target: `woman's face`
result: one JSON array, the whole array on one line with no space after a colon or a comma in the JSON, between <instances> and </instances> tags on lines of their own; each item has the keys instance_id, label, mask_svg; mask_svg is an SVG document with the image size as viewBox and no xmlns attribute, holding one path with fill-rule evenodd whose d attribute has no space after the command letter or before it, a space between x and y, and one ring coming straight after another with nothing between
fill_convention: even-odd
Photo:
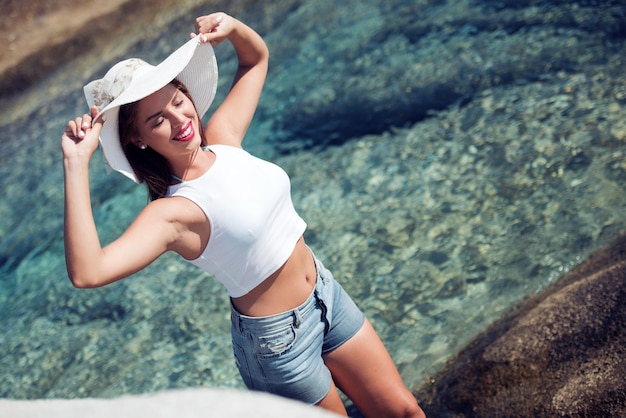
<instances>
[{"instance_id":1,"label":"woman's face","mask_svg":"<svg viewBox=\"0 0 626 418\"><path fill-rule=\"evenodd\" d=\"M136 125L138 136L136 146L144 144L152 148L157 152L167 158L189 150L196 150L200 145L201 141L199 119L193 103L189 98L174 85L169 84L151 95L146 97L138 102Z\"/></svg>"}]
</instances>

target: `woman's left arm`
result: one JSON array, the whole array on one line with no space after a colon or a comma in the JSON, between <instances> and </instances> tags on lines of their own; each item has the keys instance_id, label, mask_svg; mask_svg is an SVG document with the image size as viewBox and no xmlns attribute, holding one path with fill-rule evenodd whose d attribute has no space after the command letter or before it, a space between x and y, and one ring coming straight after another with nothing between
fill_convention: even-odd
<instances>
[{"instance_id":1,"label":"woman's left arm","mask_svg":"<svg viewBox=\"0 0 626 418\"><path fill-rule=\"evenodd\" d=\"M197 36L201 36L201 41L216 45L226 39L230 41L234 48L238 59L238 67L230 90L220 107L216 110L207 124L205 134L209 143L221 143L240 147L242 141L255 113L265 80L268 68L269 52L267 47L261 36L248 26L236 19L222 12L196 18L196 24Z\"/></svg>"}]
</instances>

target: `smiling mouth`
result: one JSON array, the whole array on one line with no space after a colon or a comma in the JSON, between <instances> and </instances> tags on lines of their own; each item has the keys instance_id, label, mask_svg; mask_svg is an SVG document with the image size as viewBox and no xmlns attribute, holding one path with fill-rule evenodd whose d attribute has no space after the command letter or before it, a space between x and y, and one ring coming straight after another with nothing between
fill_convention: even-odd
<instances>
[{"instance_id":1,"label":"smiling mouth","mask_svg":"<svg viewBox=\"0 0 626 418\"><path fill-rule=\"evenodd\" d=\"M179 134L174 137L174 140L181 141L187 141L193 138L194 134L195 134L192 123L190 121L183 130L181 130Z\"/></svg>"}]
</instances>

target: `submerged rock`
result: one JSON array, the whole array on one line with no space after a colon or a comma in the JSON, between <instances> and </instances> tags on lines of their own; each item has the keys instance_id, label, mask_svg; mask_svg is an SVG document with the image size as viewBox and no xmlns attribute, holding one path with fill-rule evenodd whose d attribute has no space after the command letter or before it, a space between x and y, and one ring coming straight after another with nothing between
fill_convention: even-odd
<instances>
[{"instance_id":1,"label":"submerged rock","mask_svg":"<svg viewBox=\"0 0 626 418\"><path fill-rule=\"evenodd\" d=\"M596 253L544 291L529 298L479 337L454 360L433 380L434 384L418 395L427 415L441 417L523 417L534 416L609 417L626 416L626 306L623 302L626 295L626 234Z\"/></svg>"}]
</instances>

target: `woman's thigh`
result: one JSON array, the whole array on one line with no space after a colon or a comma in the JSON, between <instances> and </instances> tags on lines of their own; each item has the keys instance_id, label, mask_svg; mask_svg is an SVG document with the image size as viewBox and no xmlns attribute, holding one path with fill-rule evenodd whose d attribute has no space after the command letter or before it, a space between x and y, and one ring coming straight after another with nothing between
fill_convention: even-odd
<instances>
[{"instance_id":1,"label":"woman's thigh","mask_svg":"<svg viewBox=\"0 0 626 418\"><path fill-rule=\"evenodd\" d=\"M366 319L362 327L355 335L342 345L333 351L324 355L325 362L332 374L334 382L355 404L364 415L369 416L383 417L390 416L424 416L414 397L404 384L400 375L393 361L370 322Z\"/></svg>"}]
</instances>

